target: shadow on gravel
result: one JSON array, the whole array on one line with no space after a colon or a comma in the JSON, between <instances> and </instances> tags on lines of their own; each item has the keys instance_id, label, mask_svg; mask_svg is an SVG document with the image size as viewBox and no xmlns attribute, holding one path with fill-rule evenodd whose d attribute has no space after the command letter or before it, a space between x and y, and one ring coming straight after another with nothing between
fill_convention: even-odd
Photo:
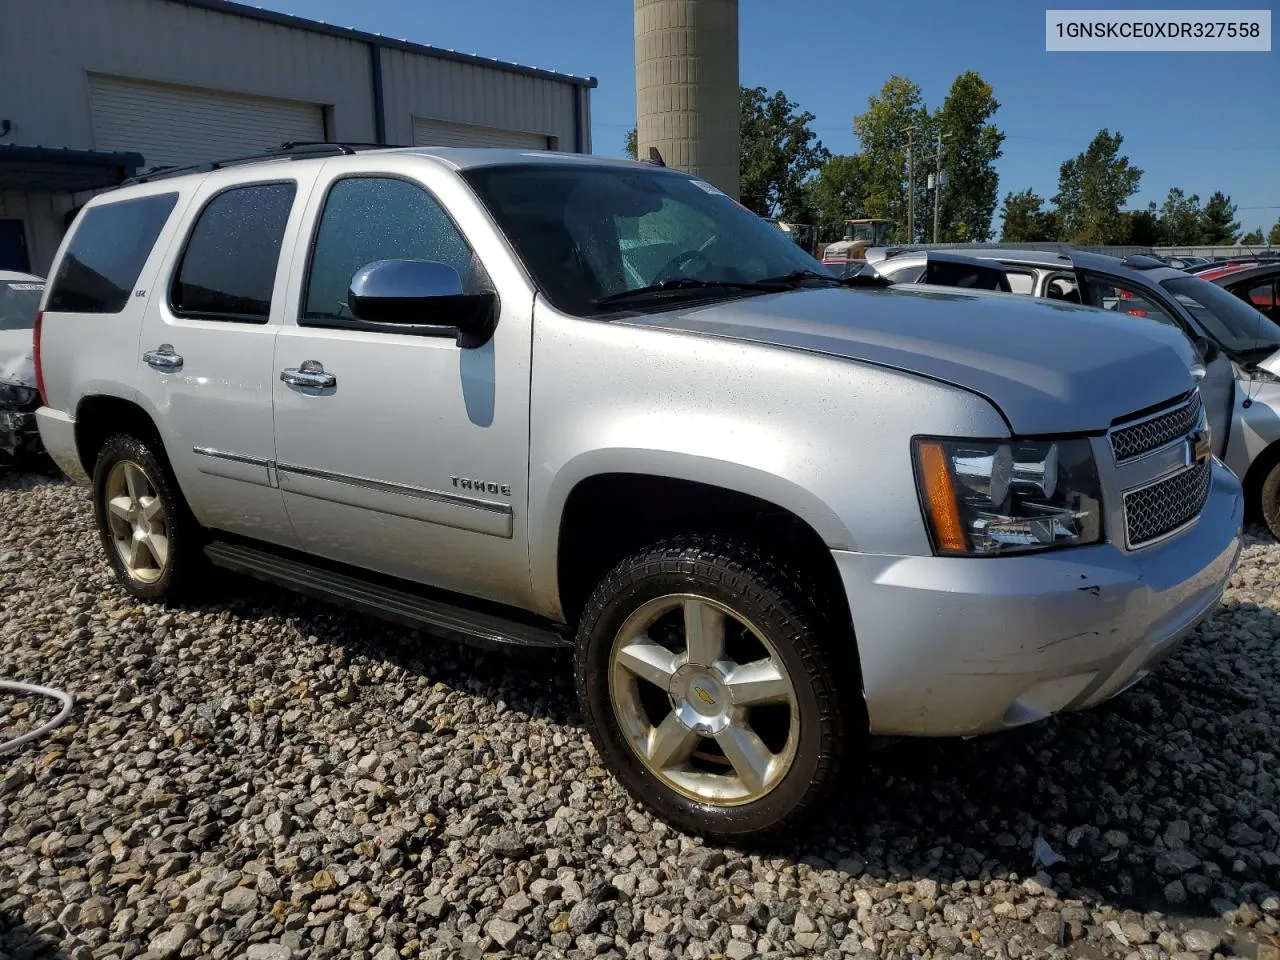
<instances>
[{"instance_id":1,"label":"shadow on gravel","mask_svg":"<svg viewBox=\"0 0 1280 960\"><path fill-rule=\"evenodd\" d=\"M0 956L12 960L63 960L68 955L61 950L61 937L48 934L40 934L22 922L20 908L11 912L0 908Z\"/></svg>"}]
</instances>

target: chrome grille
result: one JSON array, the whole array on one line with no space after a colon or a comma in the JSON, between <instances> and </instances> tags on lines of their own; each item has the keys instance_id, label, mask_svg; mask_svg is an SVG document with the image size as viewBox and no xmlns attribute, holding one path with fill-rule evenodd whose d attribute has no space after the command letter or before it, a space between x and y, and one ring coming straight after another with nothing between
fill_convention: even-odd
<instances>
[{"instance_id":1,"label":"chrome grille","mask_svg":"<svg viewBox=\"0 0 1280 960\"><path fill-rule=\"evenodd\" d=\"M1110 435L1110 442L1116 462L1121 463L1135 458L1188 434L1200 421L1202 409L1201 397L1198 392L1181 405L1135 424L1113 430Z\"/></svg>"},{"instance_id":2,"label":"chrome grille","mask_svg":"<svg viewBox=\"0 0 1280 960\"><path fill-rule=\"evenodd\" d=\"M1208 497L1212 472L1212 459L1205 459L1191 467L1163 480L1124 494L1123 498L1127 540L1129 547L1136 547L1158 538L1183 526L1198 516Z\"/></svg>"}]
</instances>

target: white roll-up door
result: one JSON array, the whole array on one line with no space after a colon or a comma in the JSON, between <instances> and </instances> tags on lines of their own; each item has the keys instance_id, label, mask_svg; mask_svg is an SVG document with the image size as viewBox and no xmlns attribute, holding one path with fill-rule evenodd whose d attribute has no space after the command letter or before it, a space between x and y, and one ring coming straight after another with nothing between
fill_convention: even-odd
<instances>
[{"instance_id":1,"label":"white roll-up door","mask_svg":"<svg viewBox=\"0 0 1280 960\"><path fill-rule=\"evenodd\" d=\"M147 166L197 163L245 155L278 146L285 141L325 141L323 107L314 104L101 76L89 77L90 103L96 149L141 152Z\"/></svg>"},{"instance_id":2,"label":"white roll-up door","mask_svg":"<svg viewBox=\"0 0 1280 960\"><path fill-rule=\"evenodd\" d=\"M541 134L420 117L415 117L413 122L414 146L496 147L544 150L550 149L549 136Z\"/></svg>"}]
</instances>

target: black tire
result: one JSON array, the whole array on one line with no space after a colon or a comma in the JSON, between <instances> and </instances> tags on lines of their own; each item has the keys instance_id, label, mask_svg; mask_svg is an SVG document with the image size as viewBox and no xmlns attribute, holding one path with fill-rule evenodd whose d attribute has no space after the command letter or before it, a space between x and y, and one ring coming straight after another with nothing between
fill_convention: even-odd
<instances>
[{"instance_id":1,"label":"black tire","mask_svg":"<svg viewBox=\"0 0 1280 960\"><path fill-rule=\"evenodd\" d=\"M186 503L158 440L120 433L108 439L99 451L94 470L92 490L95 514L102 546L108 563L127 592L138 599L148 601L179 601L193 598L207 581L209 569L203 550L206 540L205 534ZM127 461L139 466L164 509L168 548L166 560L155 579L145 581L134 575L121 557L108 520L107 485L113 469Z\"/></svg>"},{"instance_id":2,"label":"black tire","mask_svg":"<svg viewBox=\"0 0 1280 960\"><path fill-rule=\"evenodd\" d=\"M1260 506L1263 519L1273 536L1280 538L1280 461L1270 469L1262 484L1260 492Z\"/></svg>"},{"instance_id":3,"label":"black tire","mask_svg":"<svg viewBox=\"0 0 1280 960\"><path fill-rule=\"evenodd\" d=\"M596 588L586 604L576 636L575 677L578 701L594 744L619 781L637 799L677 828L724 842L754 842L786 833L802 822L819 816L865 746L867 727L851 627L843 630L817 599L811 582L800 571L783 565L754 548L714 537L681 537L656 544L621 561ZM799 726L794 757L788 770L764 796L734 806L703 802L667 784L637 755L615 713L610 681L610 658L616 636L628 618L645 604L667 595L693 593L705 596L744 617L766 637L782 661L792 687Z\"/></svg>"}]
</instances>

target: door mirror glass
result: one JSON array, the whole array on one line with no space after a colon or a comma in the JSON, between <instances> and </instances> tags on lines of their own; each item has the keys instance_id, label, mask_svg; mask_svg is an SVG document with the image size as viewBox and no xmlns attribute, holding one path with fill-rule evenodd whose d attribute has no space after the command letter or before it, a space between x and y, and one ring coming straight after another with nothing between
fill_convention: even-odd
<instances>
[{"instance_id":1,"label":"door mirror glass","mask_svg":"<svg viewBox=\"0 0 1280 960\"><path fill-rule=\"evenodd\" d=\"M432 327L457 328L459 345L479 346L492 334L496 317L496 295L489 291L466 295L459 272L449 265L434 261L393 259L372 262L359 269L351 279L347 300L350 311L356 319L371 323L397 324Z\"/></svg>"}]
</instances>

